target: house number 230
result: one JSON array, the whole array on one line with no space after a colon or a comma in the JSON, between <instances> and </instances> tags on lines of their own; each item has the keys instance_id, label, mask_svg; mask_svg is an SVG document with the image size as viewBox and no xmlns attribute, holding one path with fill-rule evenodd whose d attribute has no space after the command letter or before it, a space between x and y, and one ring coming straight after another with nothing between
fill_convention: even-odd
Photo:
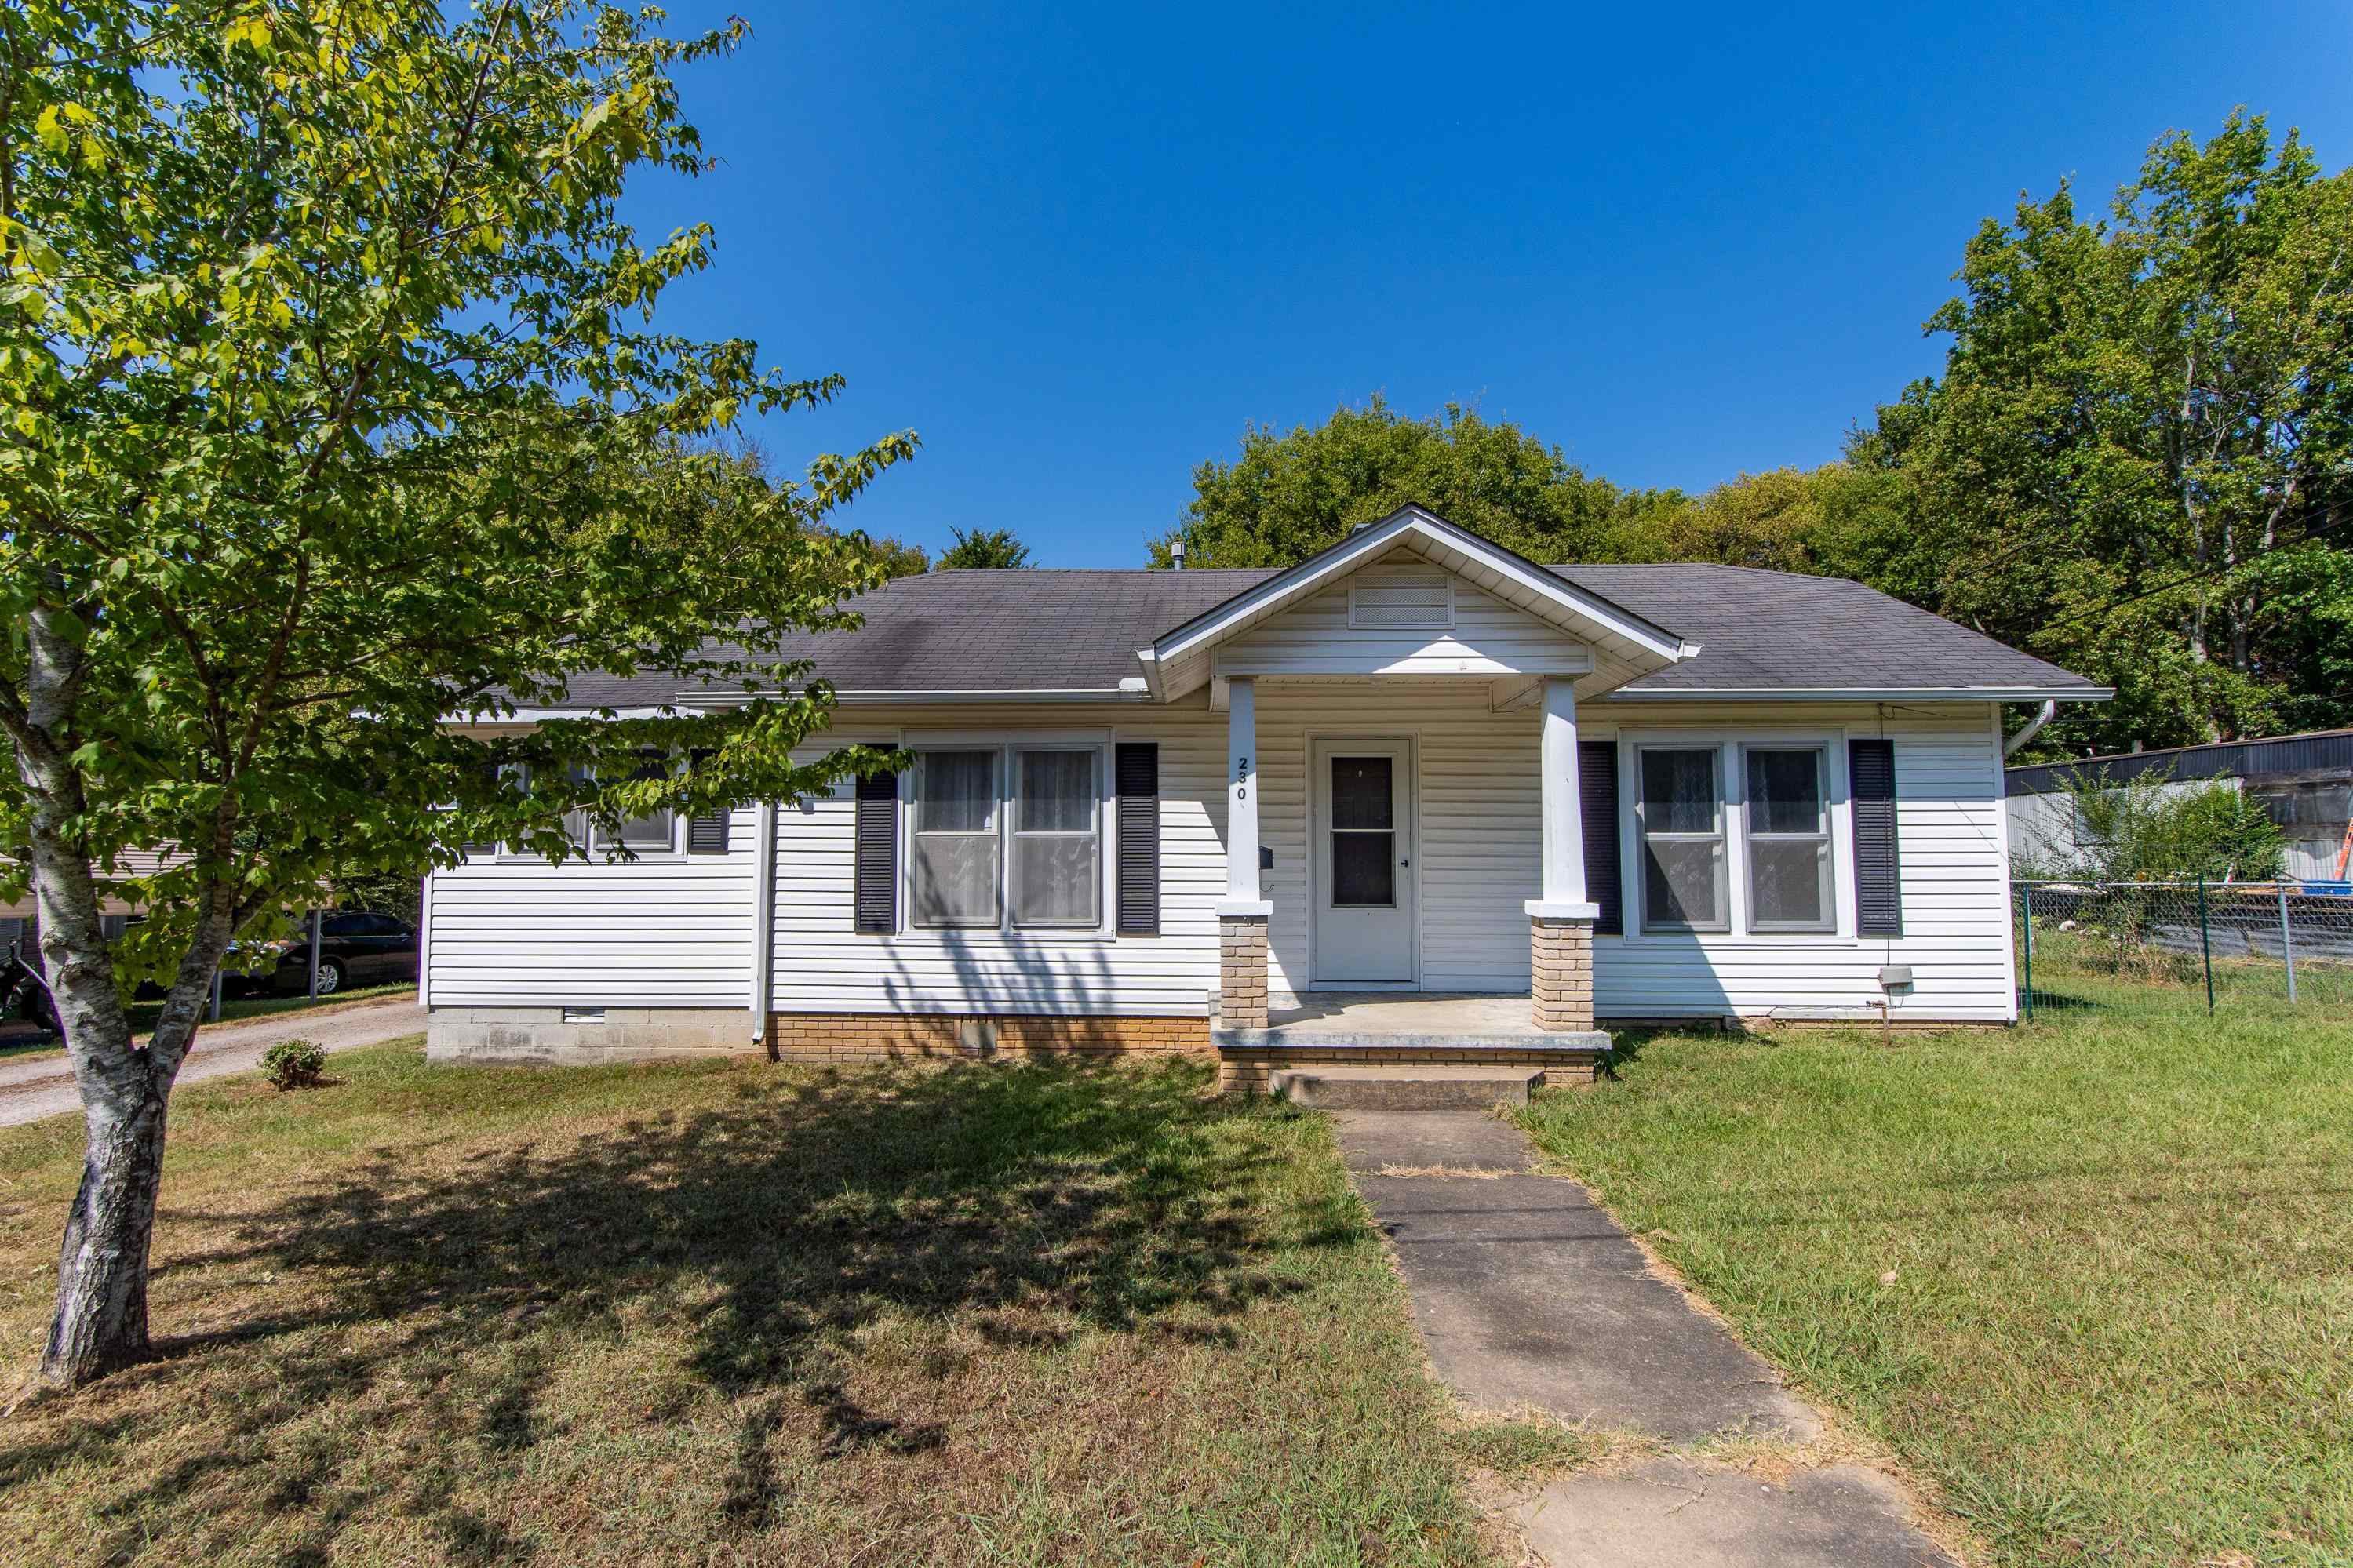
<instances>
[{"instance_id":1,"label":"house number 230","mask_svg":"<svg viewBox=\"0 0 2353 1568\"><path fill-rule=\"evenodd\" d=\"M1236 798L1246 798L1250 768L1250 760L1246 755L1236 759Z\"/></svg>"}]
</instances>

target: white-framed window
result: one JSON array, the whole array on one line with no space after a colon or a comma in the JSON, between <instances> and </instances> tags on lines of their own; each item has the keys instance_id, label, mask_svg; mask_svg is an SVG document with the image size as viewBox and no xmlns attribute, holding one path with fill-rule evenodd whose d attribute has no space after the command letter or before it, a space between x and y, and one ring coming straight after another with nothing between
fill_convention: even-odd
<instances>
[{"instance_id":1,"label":"white-framed window","mask_svg":"<svg viewBox=\"0 0 2353 1568\"><path fill-rule=\"evenodd\" d=\"M1819 744L1750 743L1742 748L1747 926L1753 931L1828 932L1837 929L1837 909L1832 872L1833 841L1828 749Z\"/></svg>"},{"instance_id":2,"label":"white-framed window","mask_svg":"<svg viewBox=\"0 0 2353 1568\"><path fill-rule=\"evenodd\" d=\"M1003 741L910 740L915 763L905 778L907 842L904 918L913 928L1097 932L1105 927L1109 756L1103 740L1043 737Z\"/></svg>"},{"instance_id":3,"label":"white-framed window","mask_svg":"<svg viewBox=\"0 0 2353 1568\"><path fill-rule=\"evenodd\" d=\"M1447 628L1454 624L1452 579L1446 572L1434 570L1387 574L1351 584L1349 598L1349 624L1354 628Z\"/></svg>"},{"instance_id":4,"label":"white-framed window","mask_svg":"<svg viewBox=\"0 0 2353 1568\"><path fill-rule=\"evenodd\" d=\"M1635 812L1640 868L1641 929L1644 931L1725 931L1731 929L1721 748L1716 745L1639 744L1635 751Z\"/></svg>"},{"instance_id":5,"label":"white-framed window","mask_svg":"<svg viewBox=\"0 0 2353 1568\"><path fill-rule=\"evenodd\" d=\"M1000 752L993 748L940 748L919 752L913 775L909 868L909 907L914 925L934 928L997 927L1001 920L999 828Z\"/></svg>"},{"instance_id":6,"label":"white-framed window","mask_svg":"<svg viewBox=\"0 0 2353 1568\"><path fill-rule=\"evenodd\" d=\"M655 859L681 856L678 818L674 810L665 807L645 816L624 820L618 837L594 826L586 809L576 808L562 814L562 828L572 846L587 855L616 848L627 850L636 859ZM641 762L634 776L640 779L664 777L667 770L663 758L649 753ZM500 765L501 778L512 778L527 786L530 772L527 764L511 763ZM539 856L517 845L501 845L496 853L501 859L535 860ZM570 771L575 779L586 780L594 776L592 769L575 763Z\"/></svg>"},{"instance_id":7,"label":"white-framed window","mask_svg":"<svg viewBox=\"0 0 2353 1568\"><path fill-rule=\"evenodd\" d=\"M639 856L672 853L676 846L676 814L672 808L662 807L647 816L626 819L621 823L618 842L623 848ZM643 756L632 777L633 781L659 780L669 777L669 768L663 757L650 753Z\"/></svg>"},{"instance_id":8,"label":"white-framed window","mask_svg":"<svg viewBox=\"0 0 2353 1568\"><path fill-rule=\"evenodd\" d=\"M1096 928L1103 922L1103 757L1099 747L1015 747L1011 827L1012 922L1017 927Z\"/></svg>"}]
</instances>

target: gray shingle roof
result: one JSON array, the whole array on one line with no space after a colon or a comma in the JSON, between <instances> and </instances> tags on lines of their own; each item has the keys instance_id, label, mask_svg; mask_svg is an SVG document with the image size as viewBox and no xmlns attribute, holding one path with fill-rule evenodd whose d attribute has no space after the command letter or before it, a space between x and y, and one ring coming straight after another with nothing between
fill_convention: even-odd
<instances>
[{"instance_id":1,"label":"gray shingle roof","mask_svg":"<svg viewBox=\"0 0 2353 1568\"><path fill-rule=\"evenodd\" d=\"M780 658L815 659L819 672L843 692L1108 690L1142 673L1134 653L1162 634L1279 574L1273 570L1025 570L947 572L900 578L855 602L866 623L860 630L789 638ZM1629 690L1954 688L1985 686L2094 689L2083 678L1852 581L1720 565L1669 563L1552 567L1577 585L1704 647L1699 657L1633 683ZM670 700L679 689L674 676L642 674L626 679L575 677L567 707L649 707Z\"/></svg>"},{"instance_id":2,"label":"gray shingle roof","mask_svg":"<svg viewBox=\"0 0 2353 1568\"><path fill-rule=\"evenodd\" d=\"M1631 691L1717 689L1897 689L1971 687L2098 688L2078 675L1865 585L1845 579L1704 563L1556 565L1551 569L1582 587L1704 646L1699 656L1630 684Z\"/></svg>"}]
</instances>

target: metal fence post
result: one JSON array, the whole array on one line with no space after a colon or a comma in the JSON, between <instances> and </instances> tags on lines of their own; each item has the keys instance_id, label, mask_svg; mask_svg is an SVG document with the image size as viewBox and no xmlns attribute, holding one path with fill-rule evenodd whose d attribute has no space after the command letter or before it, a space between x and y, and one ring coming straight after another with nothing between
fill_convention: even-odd
<instances>
[{"instance_id":1,"label":"metal fence post","mask_svg":"<svg viewBox=\"0 0 2353 1568\"><path fill-rule=\"evenodd\" d=\"M2292 1006L2295 1004L2297 995L2291 920L2284 878L2276 883L2287 1000Z\"/></svg>"},{"instance_id":2,"label":"metal fence post","mask_svg":"<svg viewBox=\"0 0 2353 1568\"><path fill-rule=\"evenodd\" d=\"M2201 873L2197 882L2197 904L2200 920L2205 984L2211 1016L2215 1012L2215 1005L2211 943L2211 932L2205 880Z\"/></svg>"},{"instance_id":3,"label":"metal fence post","mask_svg":"<svg viewBox=\"0 0 2353 1568\"><path fill-rule=\"evenodd\" d=\"M2031 1022L2033 1017L2034 997L2032 981L2033 933L2031 921L2031 883L2022 883L2020 888L2023 981L2023 1010L2025 1021Z\"/></svg>"},{"instance_id":4,"label":"metal fence post","mask_svg":"<svg viewBox=\"0 0 2353 1568\"><path fill-rule=\"evenodd\" d=\"M309 911L307 945L308 952L308 997L313 1001L317 999L321 942L321 913L315 907Z\"/></svg>"}]
</instances>

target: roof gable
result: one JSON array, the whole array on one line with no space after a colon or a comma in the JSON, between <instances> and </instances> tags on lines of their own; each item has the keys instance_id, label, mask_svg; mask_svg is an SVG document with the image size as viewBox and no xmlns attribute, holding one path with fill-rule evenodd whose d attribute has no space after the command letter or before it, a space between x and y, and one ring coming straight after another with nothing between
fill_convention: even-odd
<instances>
[{"instance_id":1,"label":"roof gable","mask_svg":"<svg viewBox=\"0 0 2353 1568\"><path fill-rule=\"evenodd\" d=\"M1136 654L1153 694L1165 701L1185 695L1212 679L1215 649L1287 612L1366 566L1404 550L1446 570L1493 598L1564 633L1594 649L1596 673L1582 683L1604 690L1697 655L1698 646L1607 598L1417 506L1407 506L1163 634Z\"/></svg>"}]
</instances>

